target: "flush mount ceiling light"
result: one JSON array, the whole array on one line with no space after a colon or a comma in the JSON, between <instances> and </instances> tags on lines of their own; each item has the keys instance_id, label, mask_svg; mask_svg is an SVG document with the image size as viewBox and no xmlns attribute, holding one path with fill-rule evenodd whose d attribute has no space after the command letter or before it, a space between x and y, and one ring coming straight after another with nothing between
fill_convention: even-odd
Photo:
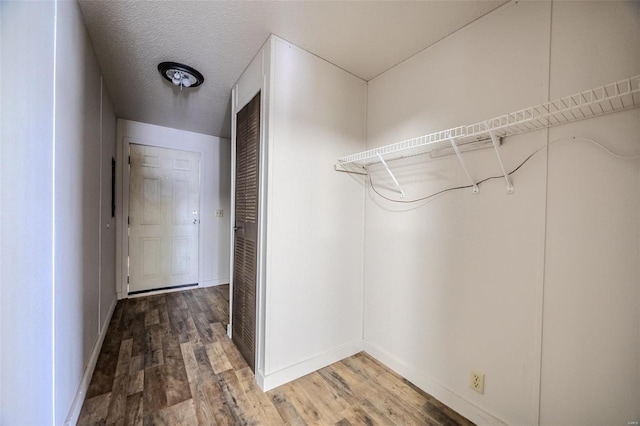
<instances>
[{"instance_id":1,"label":"flush mount ceiling light","mask_svg":"<svg viewBox=\"0 0 640 426\"><path fill-rule=\"evenodd\" d=\"M189 66L173 62L163 62L158 65L158 69L161 75L167 80L171 82L182 90L182 88L196 87L200 85L204 82L204 78L200 72Z\"/></svg>"}]
</instances>

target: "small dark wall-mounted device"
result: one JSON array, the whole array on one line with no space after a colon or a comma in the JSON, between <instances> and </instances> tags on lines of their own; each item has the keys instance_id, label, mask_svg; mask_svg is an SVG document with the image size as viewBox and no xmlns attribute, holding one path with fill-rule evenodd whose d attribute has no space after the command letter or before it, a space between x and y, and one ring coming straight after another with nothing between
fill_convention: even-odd
<instances>
[{"instance_id":1,"label":"small dark wall-mounted device","mask_svg":"<svg viewBox=\"0 0 640 426\"><path fill-rule=\"evenodd\" d=\"M115 196L116 166L116 162L114 158L112 156L111 169L111 212L112 218L115 218Z\"/></svg>"}]
</instances>

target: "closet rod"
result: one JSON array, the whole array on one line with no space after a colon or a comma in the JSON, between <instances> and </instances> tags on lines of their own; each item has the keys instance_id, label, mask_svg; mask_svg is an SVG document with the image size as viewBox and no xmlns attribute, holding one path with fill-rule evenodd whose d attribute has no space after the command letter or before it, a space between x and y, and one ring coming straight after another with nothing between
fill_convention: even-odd
<instances>
[{"instance_id":1,"label":"closet rod","mask_svg":"<svg viewBox=\"0 0 640 426\"><path fill-rule=\"evenodd\" d=\"M473 124L460 126L392 144L342 157L337 160L337 168L346 169L349 165L362 167L371 164L380 163L381 159L392 160L425 153L448 146L452 138L457 146L480 141L492 136L500 138L536 130L632 108L640 106L640 75L632 77L524 109Z\"/></svg>"}]
</instances>

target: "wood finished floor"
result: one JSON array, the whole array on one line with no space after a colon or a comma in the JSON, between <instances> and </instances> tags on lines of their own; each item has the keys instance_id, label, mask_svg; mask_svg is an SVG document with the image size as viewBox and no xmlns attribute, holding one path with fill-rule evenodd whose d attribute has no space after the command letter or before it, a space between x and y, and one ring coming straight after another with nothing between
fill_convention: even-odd
<instances>
[{"instance_id":1,"label":"wood finished floor","mask_svg":"<svg viewBox=\"0 0 640 426\"><path fill-rule=\"evenodd\" d=\"M119 301L113 314L77 425L306 425L447 425L467 425L471 423L366 354L360 353L265 393L258 388L251 371L225 332L228 321L228 285Z\"/></svg>"}]
</instances>

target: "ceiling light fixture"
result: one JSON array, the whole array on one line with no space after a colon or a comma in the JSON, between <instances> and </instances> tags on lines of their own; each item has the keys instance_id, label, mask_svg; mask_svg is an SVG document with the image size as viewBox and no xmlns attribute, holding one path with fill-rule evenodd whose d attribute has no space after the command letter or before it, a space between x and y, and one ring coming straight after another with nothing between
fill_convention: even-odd
<instances>
[{"instance_id":1,"label":"ceiling light fixture","mask_svg":"<svg viewBox=\"0 0 640 426\"><path fill-rule=\"evenodd\" d=\"M163 62L158 65L158 70L163 77L177 86L180 86L180 91L184 87L186 88L199 86L204 82L204 78L200 72L189 66L173 62Z\"/></svg>"}]
</instances>

